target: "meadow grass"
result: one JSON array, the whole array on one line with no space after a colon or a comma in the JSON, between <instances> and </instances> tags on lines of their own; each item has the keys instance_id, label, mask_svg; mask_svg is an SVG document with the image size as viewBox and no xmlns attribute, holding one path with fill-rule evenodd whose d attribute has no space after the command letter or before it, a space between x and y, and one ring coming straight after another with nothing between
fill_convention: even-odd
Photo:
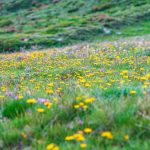
<instances>
[{"instance_id":1,"label":"meadow grass","mask_svg":"<svg viewBox=\"0 0 150 150\"><path fill-rule=\"evenodd\" d=\"M131 36L149 34L150 32L149 28L150 12L150 5L149 0L110 0L85 0L57 0L57 4L54 0L25 0L6 0L1 2L0 7L0 52L6 52L19 51L23 48L24 49L32 49L33 45L35 45L42 49L48 47L58 47L66 45L73 44L85 41L92 41L96 39L100 39L101 40L118 38L126 36L126 37Z\"/></svg>"},{"instance_id":2,"label":"meadow grass","mask_svg":"<svg viewBox=\"0 0 150 150\"><path fill-rule=\"evenodd\" d=\"M65 150L75 149L100 150L98 149L111 150L117 150L121 149L126 150L148 150L150 146L150 117L150 100L149 96L150 76L150 70L149 66L150 62L149 48L142 44L131 45L122 42L118 43L108 43L103 44L95 43L92 45L80 45L59 49L54 49L42 51L38 51L7 54L0 54L0 78L1 82L0 101L0 113L1 117L0 132L0 147L3 149L19 149L56 150L60 149Z\"/></svg>"}]
</instances>

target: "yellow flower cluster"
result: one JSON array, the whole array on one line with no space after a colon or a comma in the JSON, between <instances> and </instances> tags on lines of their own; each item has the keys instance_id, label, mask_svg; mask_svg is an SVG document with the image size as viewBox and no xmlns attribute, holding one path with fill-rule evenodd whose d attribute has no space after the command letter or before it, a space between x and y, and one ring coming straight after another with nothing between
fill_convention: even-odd
<instances>
[{"instance_id":1,"label":"yellow flower cluster","mask_svg":"<svg viewBox=\"0 0 150 150\"><path fill-rule=\"evenodd\" d=\"M46 148L46 150L59 150L59 148L56 144L50 143L52 144L48 144Z\"/></svg>"},{"instance_id":2,"label":"yellow flower cluster","mask_svg":"<svg viewBox=\"0 0 150 150\"><path fill-rule=\"evenodd\" d=\"M94 48L89 49L89 52L85 51L89 48L80 48L71 54L69 49L64 49L56 55L56 52L51 50L26 53L0 54L0 70L1 74L0 77L1 81L0 94L0 101L15 99L22 101L25 99L26 103L30 104L31 108L34 107L35 113L31 113L31 115L38 114L44 120L47 114L52 111L52 118L56 119L60 112L71 110L67 112L69 116L73 112L74 117L72 117L73 126L77 124L76 118L81 116L77 114L84 112L85 116L82 124L91 125L89 119L90 121L92 116L94 121L99 117L99 111L103 111L103 106L99 106L99 99L131 99L139 96L148 97L150 85L150 68L148 67L150 62L150 57L144 53L144 49L139 49L135 47L130 49L122 46L118 48L112 44L107 44L106 48L102 49L98 45L96 49ZM66 136L64 141L73 141L78 143L84 149L88 147L88 137L93 138L97 133L95 134L96 130L88 127L81 131L76 132L72 135ZM98 132L99 138L107 141L115 139L115 135L110 131L104 131L100 133ZM60 150L57 145L52 143L52 144L47 145L46 150ZM122 139L125 141L129 141L129 135L124 135ZM28 138L27 134L23 131L21 135L23 139ZM65 126L67 121L62 119L61 118ZM95 108L96 110L98 115L95 115ZM39 100L41 96L45 98ZM51 126L55 129L55 124ZM27 100L26 97L32 97ZM56 110L58 114L54 114ZM19 132L21 130L15 130ZM89 116L89 111L91 112ZM80 130L80 128L76 129Z\"/></svg>"},{"instance_id":3,"label":"yellow flower cluster","mask_svg":"<svg viewBox=\"0 0 150 150\"><path fill-rule=\"evenodd\" d=\"M82 131L78 131L78 132L70 136L66 136L65 139L67 141L75 140L80 141L84 141L85 139L84 135Z\"/></svg>"},{"instance_id":4,"label":"yellow flower cluster","mask_svg":"<svg viewBox=\"0 0 150 150\"><path fill-rule=\"evenodd\" d=\"M86 96L80 96L82 97L77 97L76 100L80 102L79 103L74 105L74 108L77 109L82 108L86 110L88 108L88 104L89 104L95 101L95 98L91 97L92 98L86 98Z\"/></svg>"}]
</instances>

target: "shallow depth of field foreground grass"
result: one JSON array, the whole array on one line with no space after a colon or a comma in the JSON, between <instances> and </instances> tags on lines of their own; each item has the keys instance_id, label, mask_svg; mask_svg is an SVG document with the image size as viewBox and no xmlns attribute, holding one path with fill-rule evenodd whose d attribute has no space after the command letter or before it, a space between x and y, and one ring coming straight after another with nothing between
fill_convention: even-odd
<instances>
[{"instance_id":1,"label":"shallow depth of field foreground grass","mask_svg":"<svg viewBox=\"0 0 150 150\"><path fill-rule=\"evenodd\" d=\"M131 45L123 43L104 43L106 44L81 45L58 49L33 52L6 54L0 54L0 108L0 148L7 150L17 149L20 150L78 150L82 149L93 150L148 150L150 146L150 69L150 53L149 48L142 45Z\"/></svg>"}]
</instances>

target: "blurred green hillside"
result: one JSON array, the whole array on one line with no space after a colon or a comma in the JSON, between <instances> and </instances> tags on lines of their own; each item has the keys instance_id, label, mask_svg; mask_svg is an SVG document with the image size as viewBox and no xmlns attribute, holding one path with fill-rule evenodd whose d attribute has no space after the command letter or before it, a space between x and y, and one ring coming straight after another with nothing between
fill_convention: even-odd
<instances>
[{"instance_id":1,"label":"blurred green hillside","mask_svg":"<svg viewBox=\"0 0 150 150\"><path fill-rule=\"evenodd\" d=\"M77 43L77 42L90 41L98 39L100 40L104 40L128 36L149 34L150 32L149 28L150 24L150 0L1 0L0 3L0 52L13 51L30 48L36 45L39 48L55 46L60 46Z\"/></svg>"}]
</instances>

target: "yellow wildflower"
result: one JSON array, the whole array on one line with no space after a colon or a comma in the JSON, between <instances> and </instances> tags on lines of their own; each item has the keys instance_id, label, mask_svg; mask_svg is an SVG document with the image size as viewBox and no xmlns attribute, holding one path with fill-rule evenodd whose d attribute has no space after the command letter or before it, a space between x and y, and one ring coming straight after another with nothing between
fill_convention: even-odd
<instances>
[{"instance_id":1,"label":"yellow wildflower","mask_svg":"<svg viewBox=\"0 0 150 150\"><path fill-rule=\"evenodd\" d=\"M87 146L87 144L85 143L81 143L80 146L81 148L85 149Z\"/></svg>"},{"instance_id":2,"label":"yellow wildflower","mask_svg":"<svg viewBox=\"0 0 150 150\"><path fill-rule=\"evenodd\" d=\"M73 137L78 141L83 141L85 139L82 131L78 131L78 133L74 134Z\"/></svg>"},{"instance_id":3,"label":"yellow wildflower","mask_svg":"<svg viewBox=\"0 0 150 150\"><path fill-rule=\"evenodd\" d=\"M23 96L19 94L18 97L18 99L22 99L23 97Z\"/></svg>"},{"instance_id":4,"label":"yellow wildflower","mask_svg":"<svg viewBox=\"0 0 150 150\"><path fill-rule=\"evenodd\" d=\"M147 80L147 78L145 77L141 77L142 82L143 81Z\"/></svg>"},{"instance_id":5,"label":"yellow wildflower","mask_svg":"<svg viewBox=\"0 0 150 150\"><path fill-rule=\"evenodd\" d=\"M31 104L36 103L36 100L34 99L29 99L28 98L27 103Z\"/></svg>"},{"instance_id":6,"label":"yellow wildflower","mask_svg":"<svg viewBox=\"0 0 150 150\"><path fill-rule=\"evenodd\" d=\"M82 134L78 134L80 135L75 139L78 141L84 141L85 138L84 137Z\"/></svg>"},{"instance_id":7,"label":"yellow wildflower","mask_svg":"<svg viewBox=\"0 0 150 150\"><path fill-rule=\"evenodd\" d=\"M123 70L125 71L122 71L123 74L128 74L128 70Z\"/></svg>"},{"instance_id":8,"label":"yellow wildflower","mask_svg":"<svg viewBox=\"0 0 150 150\"><path fill-rule=\"evenodd\" d=\"M50 94L53 93L53 90L49 89L46 89L46 93Z\"/></svg>"},{"instance_id":9,"label":"yellow wildflower","mask_svg":"<svg viewBox=\"0 0 150 150\"><path fill-rule=\"evenodd\" d=\"M81 100L81 97L76 97L76 100L79 101Z\"/></svg>"},{"instance_id":10,"label":"yellow wildflower","mask_svg":"<svg viewBox=\"0 0 150 150\"><path fill-rule=\"evenodd\" d=\"M42 113L46 111L42 108L38 108L37 111L40 113Z\"/></svg>"},{"instance_id":11,"label":"yellow wildflower","mask_svg":"<svg viewBox=\"0 0 150 150\"><path fill-rule=\"evenodd\" d=\"M111 132L109 131L105 131L101 133L101 136L107 138L108 139L112 139L113 137Z\"/></svg>"},{"instance_id":12,"label":"yellow wildflower","mask_svg":"<svg viewBox=\"0 0 150 150\"><path fill-rule=\"evenodd\" d=\"M144 71L144 68L140 68L140 71Z\"/></svg>"},{"instance_id":13,"label":"yellow wildflower","mask_svg":"<svg viewBox=\"0 0 150 150\"><path fill-rule=\"evenodd\" d=\"M84 106L84 104L85 103L81 102L80 101L79 106Z\"/></svg>"},{"instance_id":14,"label":"yellow wildflower","mask_svg":"<svg viewBox=\"0 0 150 150\"><path fill-rule=\"evenodd\" d=\"M149 79L150 79L150 73L145 76Z\"/></svg>"},{"instance_id":15,"label":"yellow wildflower","mask_svg":"<svg viewBox=\"0 0 150 150\"><path fill-rule=\"evenodd\" d=\"M129 140L129 136L127 135L125 135L124 138L125 141L128 141Z\"/></svg>"},{"instance_id":16,"label":"yellow wildflower","mask_svg":"<svg viewBox=\"0 0 150 150\"><path fill-rule=\"evenodd\" d=\"M48 86L53 87L54 85L54 83L49 83Z\"/></svg>"},{"instance_id":17,"label":"yellow wildflower","mask_svg":"<svg viewBox=\"0 0 150 150\"><path fill-rule=\"evenodd\" d=\"M50 109L53 104L54 103L49 102L45 102L44 105L47 106L48 109Z\"/></svg>"},{"instance_id":18,"label":"yellow wildflower","mask_svg":"<svg viewBox=\"0 0 150 150\"><path fill-rule=\"evenodd\" d=\"M85 128L84 131L86 133L91 133L92 131L92 129L90 128Z\"/></svg>"},{"instance_id":19,"label":"yellow wildflower","mask_svg":"<svg viewBox=\"0 0 150 150\"><path fill-rule=\"evenodd\" d=\"M80 108L80 106L78 105L74 105L75 110L76 109Z\"/></svg>"},{"instance_id":20,"label":"yellow wildflower","mask_svg":"<svg viewBox=\"0 0 150 150\"><path fill-rule=\"evenodd\" d=\"M122 77L128 79L128 78L127 74L126 76L124 76Z\"/></svg>"},{"instance_id":21,"label":"yellow wildflower","mask_svg":"<svg viewBox=\"0 0 150 150\"><path fill-rule=\"evenodd\" d=\"M55 150L59 150L59 148L60 147L56 146L52 149Z\"/></svg>"},{"instance_id":22,"label":"yellow wildflower","mask_svg":"<svg viewBox=\"0 0 150 150\"><path fill-rule=\"evenodd\" d=\"M53 102L54 100L55 102L58 101L58 98L53 98Z\"/></svg>"},{"instance_id":23,"label":"yellow wildflower","mask_svg":"<svg viewBox=\"0 0 150 150\"><path fill-rule=\"evenodd\" d=\"M135 90L131 90L130 93L131 94L133 95L137 93L136 92Z\"/></svg>"},{"instance_id":24,"label":"yellow wildflower","mask_svg":"<svg viewBox=\"0 0 150 150\"><path fill-rule=\"evenodd\" d=\"M6 97L1 95L0 96L0 100L4 99Z\"/></svg>"},{"instance_id":25,"label":"yellow wildflower","mask_svg":"<svg viewBox=\"0 0 150 150\"><path fill-rule=\"evenodd\" d=\"M74 140L74 136L66 136L65 139L67 141L69 141Z\"/></svg>"},{"instance_id":26,"label":"yellow wildflower","mask_svg":"<svg viewBox=\"0 0 150 150\"><path fill-rule=\"evenodd\" d=\"M85 101L85 103L90 103L94 101L96 99L92 98L87 98Z\"/></svg>"},{"instance_id":27,"label":"yellow wildflower","mask_svg":"<svg viewBox=\"0 0 150 150\"><path fill-rule=\"evenodd\" d=\"M59 150L59 147L56 145L52 143L52 144L47 145L46 150Z\"/></svg>"},{"instance_id":28,"label":"yellow wildflower","mask_svg":"<svg viewBox=\"0 0 150 150\"><path fill-rule=\"evenodd\" d=\"M91 86L88 82L87 84L86 82L85 87L91 87Z\"/></svg>"},{"instance_id":29,"label":"yellow wildflower","mask_svg":"<svg viewBox=\"0 0 150 150\"><path fill-rule=\"evenodd\" d=\"M55 145L53 143L48 145L47 144L46 150L52 150L53 149Z\"/></svg>"}]
</instances>

